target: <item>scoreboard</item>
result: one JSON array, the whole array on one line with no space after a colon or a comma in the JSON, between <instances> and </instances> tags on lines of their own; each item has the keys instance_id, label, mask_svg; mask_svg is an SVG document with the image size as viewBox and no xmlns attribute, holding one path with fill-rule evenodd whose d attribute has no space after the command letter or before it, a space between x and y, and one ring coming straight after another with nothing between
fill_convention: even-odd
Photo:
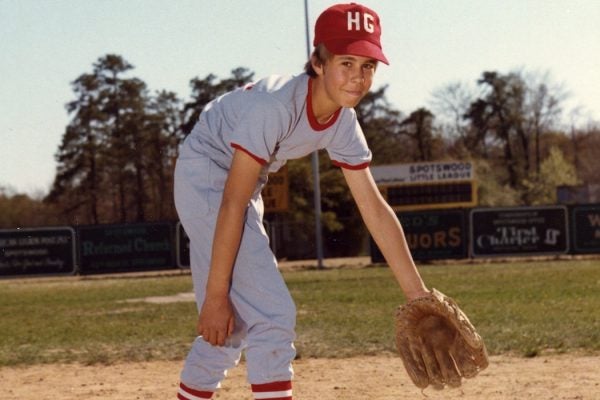
<instances>
[{"instance_id":1,"label":"scoreboard","mask_svg":"<svg viewBox=\"0 0 600 400\"><path fill-rule=\"evenodd\" d=\"M477 205L477 188L472 163L465 161L452 161L450 162L433 162L376 166L371 167L372 174L379 189L390 205L395 211L423 210L430 209L473 207Z\"/></svg>"}]
</instances>

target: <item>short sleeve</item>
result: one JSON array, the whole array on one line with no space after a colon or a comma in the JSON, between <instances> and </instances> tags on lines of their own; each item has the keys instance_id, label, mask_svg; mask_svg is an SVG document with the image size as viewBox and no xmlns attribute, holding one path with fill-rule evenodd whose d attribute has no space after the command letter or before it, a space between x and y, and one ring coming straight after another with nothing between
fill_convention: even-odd
<instances>
[{"instance_id":1,"label":"short sleeve","mask_svg":"<svg viewBox=\"0 0 600 400\"><path fill-rule=\"evenodd\" d=\"M344 109L344 113L342 114L339 126L333 139L326 149L333 164L339 167L349 169L363 169L369 166L372 159L372 154L369 148L363 132L357 119L354 110L348 109Z\"/></svg>"},{"instance_id":2,"label":"short sleeve","mask_svg":"<svg viewBox=\"0 0 600 400\"><path fill-rule=\"evenodd\" d=\"M247 100L248 107L244 110L239 120L230 137L230 145L234 148L244 151L256 160L263 165L267 164L270 160L276 149L278 141L287 131L290 125L289 116L282 104L271 96L261 93L256 93Z\"/></svg>"}]
</instances>

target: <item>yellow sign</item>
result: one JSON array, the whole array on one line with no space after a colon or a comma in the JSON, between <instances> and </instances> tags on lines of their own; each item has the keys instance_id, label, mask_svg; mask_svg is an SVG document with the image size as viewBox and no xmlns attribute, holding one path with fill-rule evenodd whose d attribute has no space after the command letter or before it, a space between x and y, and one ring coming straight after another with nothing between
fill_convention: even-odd
<instances>
[{"instance_id":1,"label":"yellow sign","mask_svg":"<svg viewBox=\"0 0 600 400\"><path fill-rule=\"evenodd\" d=\"M280 170L275 173L269 175L268 181L262 192L262 196L266 212L281 212L289 210L289 191L288 170L285 164Z\"/></svg>"}]
</instances>

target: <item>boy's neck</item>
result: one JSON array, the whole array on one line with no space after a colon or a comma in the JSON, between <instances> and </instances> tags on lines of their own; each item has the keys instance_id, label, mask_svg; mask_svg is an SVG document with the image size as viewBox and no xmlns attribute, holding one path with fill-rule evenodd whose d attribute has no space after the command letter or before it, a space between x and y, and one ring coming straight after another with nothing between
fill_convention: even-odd
<instances>
[{"instance_id":1,"label":"boy's neck","mask_svg":"<svg viewBox=\"0 0 600 400\"><path fill-rule=\"evenodd\" d=\"M342 107L329 99L323 87L323 79L319 76L311 79L312 89L312 96L311 103L313 115L319 124L324 124L331 120L332 116Z\"/></svg>"}]
</instances>

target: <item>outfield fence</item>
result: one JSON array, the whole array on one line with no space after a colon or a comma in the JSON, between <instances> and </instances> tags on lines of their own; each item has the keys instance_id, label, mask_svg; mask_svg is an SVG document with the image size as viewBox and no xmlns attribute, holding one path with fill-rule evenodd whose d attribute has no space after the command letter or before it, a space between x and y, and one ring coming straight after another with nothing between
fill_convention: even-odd
<instances>
[{"instance_id":1,"label":"outfield fence","mask_svg":"<svg viewBox=\"0 0 600 400\"><path fill-rule=\"evenodd\" d=\"M455 259L593 254L600 254L600 203L582 205L428 210L415 212L397 212L414 259L419 261ZM79 226L65 226L0 230L0 277L19 276L94 274L189 268L189 240L178 220L168 222ZM311 233L301 224L271 223L265 224L271 240L272 249L278 258L312 258ZM373 241L366 238L373 263L383 262L384 258ZM344 252L343 245L338 244L339 251Z\"/></svg>"}]
</instances>

